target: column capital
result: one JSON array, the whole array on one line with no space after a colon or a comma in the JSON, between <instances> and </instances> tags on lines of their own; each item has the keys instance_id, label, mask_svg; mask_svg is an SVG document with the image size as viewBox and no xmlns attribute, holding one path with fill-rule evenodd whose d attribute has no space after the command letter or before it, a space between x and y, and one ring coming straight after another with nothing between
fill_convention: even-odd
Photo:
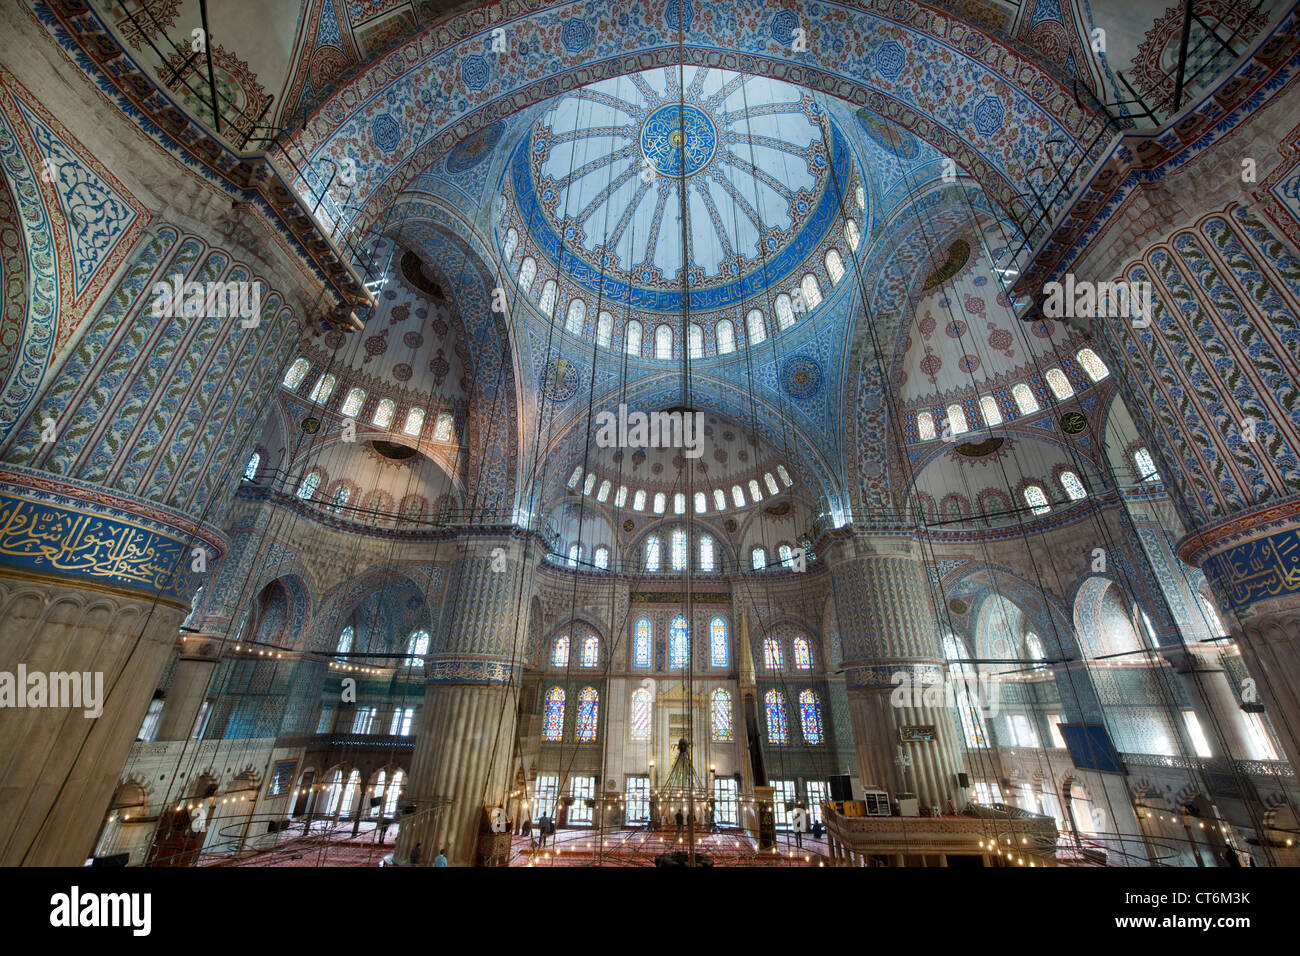
<instances>
[{"instance_id":1,"label":"column capital","mask_svg":"<svg viewBox=\"0 0 1300 956\"><path fill-rule=\"evenodd\" d=\"M1238 513L1222 521L1199 530L1179 541L1177 555L1187 563L1201 567L1221 604L1238 612L1260 602L1300 598L1300 495L1288 500Z\"/></svg>"}]
</instances>

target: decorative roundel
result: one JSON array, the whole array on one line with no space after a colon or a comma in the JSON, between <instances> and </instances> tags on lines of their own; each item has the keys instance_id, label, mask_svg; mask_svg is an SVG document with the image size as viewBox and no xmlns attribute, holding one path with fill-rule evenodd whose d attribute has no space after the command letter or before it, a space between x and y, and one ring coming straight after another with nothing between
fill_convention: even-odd
<instances>
[{"instance_id":1,"label":"decorative roundel","mask_svg":"<svg viewBox=\"0 0 1300 956\"><path fill-rule=\"evenodd\" d=\"M423 337L417 332L411 331L404 334L403 339L404 344L409 348L416 349L422 346L423 342Z\"/></svg>"},{"instance_id":2,"label":"decorative roundel","mask_svg":"<svg viewBox=\"0 0 1300 956\"><path fill-rule=\"evenodd\" d=\"M402 134L401 126L390 115L383 113L375 117L371 124L371 133L375 146L383 153L391 153L400 145Z\"/></svg>"},{"instance_id":3,"label":"decorative roundel","mask_svg":"<svg viewBox=\"0 0 1300 956\"><path fill-rule=\"evenodd\" d=\"M542 393L548 399L555 402L567 402L577 391L579 377L577 367L567 360L560 358L549 362L542 378Z\"/></svg>"},{"instance_id":4,"label":"decorative roundel","mask_svg":"<svg viewBox=\"0 0 1300 956\"><path fill-rule=\"evenodd\" d=\"M392 372L394 378L399 381L405 382L411 379L413 371L410 365L403 363L394 366Z\"/></svg>"},{"instance_id":5,"label":"decorative roundel","mask_svg":"<svg viewBox=\"0 0 1300 956\"><path fill-rule=\"evenodd\" d=\"M327 334L324 340L326 346L333 350L337 350L338 348L342 347L346 340L346 338L343 333L335 331Z\"/></svg>"},{"instance_id":6,"label":"decorative roundel","mask_svg":"<svg viewBox=\"0 0 1300 956\"><path fill-rule=\"evenodd\" d=\"M646 159L657 172L668 177L690 176L702 169L712 159L717 147L717 132L708 115L694 105L668 104L651 113L640 132L641 147Z\"/></svg>"},{"instance_id":7,"label":"decorative roundel","mask_svg":"<svg viewBox=\"0 0 1300 956\"><path fill-rule=\"evenodd\" d=\"M453 173L465 172L478 165L491 154L492 149L496 146L504 132L504 124L499 121L478 131L449 151L445 164L447 171Z\"/></svg>"},{"instance_id":8,"label":"decorative roundel","mask_svg":"<svg viewBox=\"0 0 1300 956\"><path fill-rule=\"evenodd\" d=\"M635 527L635 522L630 518L624 520L622 527L625 533L631 533Z\"/></svg>"},{"instance_id":9,"label":"decorative roundel","mask_svg":"<svg viewBox=\"0 0 1300 956\"><path fill-rule=\"evenodd\" d=\"M823 375L820 365L811 357L800 355L795 355L786 359L782 365L780 378L784 390L795 399L809 399L816 395L821 387Z\"/></svg>"}]
</instances>

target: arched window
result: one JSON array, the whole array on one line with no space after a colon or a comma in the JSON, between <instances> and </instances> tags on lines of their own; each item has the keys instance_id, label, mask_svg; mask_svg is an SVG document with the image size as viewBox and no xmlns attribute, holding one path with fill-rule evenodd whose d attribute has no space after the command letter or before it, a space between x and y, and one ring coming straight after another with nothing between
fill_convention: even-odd
<instances>
[{"instance_id":1,"label":"arched window","mask_svg":"<svg viewBox=\"0 0 1300 956\"><path fill-rule=\"evenodd\" d=\"M397 806L403 790L404 780L404 774L403 770L397 770L387 788L387 796L383 805L383 812L385 816L392 817L396 814Z\"/></svg>"},{"instance_id":2,"label":"arched window","mask_svg":"<svg viewBox=\"0 0 1300 956\"><path fill-rule=\"evenodd\" d=\"M608 570L610 552L608 547L600 546L595 549L593 561L595 568L599 570Z\"/></svg>"},{"instance_id":3,"label":"arched window","mask_svg":"<svg viewBox=\"0 0 1300 956\"><path fill-rule=\"evenodd\" d=\"M1026 502L1030 507L1034 515L1041 515L1050 511L1050 505L1042 488L1037 485L1029 485L1024 489L1023 496Z\"/></svg>"},{"instance_id":4,"label":"arched window","mask_svg":"<svg viewBox=\"0 0 1300 956\"><path fill-rule=\"evenodd\" d=\"M403 433L409 436L417 437L421 434L424 424L425 412L423 408L416 407L410 409L407 414L402 429Z\"/></svg>"},{"instance_id":5,"label":"arched window","mask_svg":"<svg viewBox=\"0 0 1300 956\"><path fill-rule=\"evenodd\" d=\"M825 265L829 277L833 285L838 283L844 276L844 267L842 259L837 250L831 249L826 253L825 260Z\"/></svg>"},{"instance_id":6,"label":"arched window","mask_svg":"<svg viewBox=\"0 0 1300 956\"><path fill-rule=\"evenodd\" d=\"M452 440L453 430L453 418L451 414L447 412L442 412L437 417L435 424L434 433L433 437L435 441L442 442L446 442Z\"/></svg>"},{"instance_id":7,"label":"arched window","mask_svg":"<svg viewBox=\"0 0 1300 956\"><path fill-rule=\"evenodd\" d=\"M341 654L346 654L352 651L355 635L354 627L349 626L343 628L340 633L336 648L336 653Z\"/></svg>"},{"instance_id":8,"label":"arched window","mask_svg":"<svg viewBox=\"0 0 1300 956\"><path fill-rule=\"evenodd\" d=\"M601 482L596 497L598 502L604 503L608 498L612 486L610 481L607 479Z\"/></svg>"},{"instance_id":9,"label":"arched window","mask_svg":"<svg viewBox=\"0 0 1300 956\"><path fill-rule=\"evenodd\" d=\"M970 683L977 676L965 661L969 659L969 655L960 640L953 633L943 637L942 648L945 659L950 662L948 668L951 682L957 687L957 707L964 737L967 747L983 748L988 746L982 717L971 695Z\"/></svg>"},{"instance_id":10,"label":"arched window","mask_svg":"<svg viewBox=\"0 0 1300 956\"><path fill-rule=\"evenodd\" d=\"M846 221L845 231L846 239L851 251L856 252L860 243L861 234L858 225L855 220L850 219Z\"/></svg>"},{"instance_id":11,"label":"arched window","mask_svg":"<svg viewBox=\"0 0 1300 956\"><path fill-rule=\"evenodd\" d=\"M775 688L767 692L764 698L769 744L783 745L788 743L788 724L786 702L783 694Z\"/></svg>"},{"instance_id":12,"label":"arched window","mask_svg":"<svg viewBox=\"0 0 1300 956\"><path fill-rule=\"evenodd\" d=\"M367 394L365 390L359 387L353 387L348 392L339 410L343 416L349 418L355 418L360 411L363 405Z\"/></svg>"},{"instance_id":13,"label":"arched window","mask_svg":"<svg viewBox=\"0 0 1300 956\"><path fill-rule=\"evenodd\" d=\"M651 662L651 624L647 618L637 619L634 629L633 646L633 667L649 667Z\"/></svg>"},{"instance_id":14,"label":"arched window","mask_svg":"<svg viewBox=\"0 0 1300 956\"><path fill-rule=\"evenodd\" d=\"M934 439L936 435L932 416L930 412L926 411L921 411L917 413L917 426L919 439L923 441Z\"/></svg>"},{"instance_id":15,"label":"arched window","mask_svg":"<svg viewBox=\"0 0 1300 956\"><path fill-rule=\"evenodd\" d=\"M855 201L859 210L864 210L866 203L866 196L864 187L860 183L855 185Z\"/></svg>"},{"instance_id":16,"label":"arched window","mask_svg":"<svg viewBox=\"0 0 1300 956\"><path fill-rule=\"evenodd\" d=\"M822 294L819 283L816 277L810 273L805 275L801 282L800 288L805 308L811 310L819 306L822 301Z\"/></svg>"},{"instance_id":17,"label":"arched window","mask_svg":"<svg viewBox=\"0 0 1300 956\"><path fill-rule=\"evenodd\" d=\"M776 480L770 471L764 474L764 481L769 490L770 494L774 495L779 493L779 489Z\"/></svg>"},{"instance_id":18,"label":"arched window","mask_svg":"<svg viewBox=\"0 0 1300 956\"><path fill-rule=\"evenodd\" d=\"M793 566L793 552L791 546L786 543L778 544L778 556L780 563L783 567L790 568Z\"/></svg>"},{"instance_id":19,"label":"arched window","mask_svg":"<svg viewBox=\"0 0 1300 956\"><path fill-rule=\"evenodd\" d=\"M580 659L580 666L587 668L593 668L599 665L599 641L595 635L589 635L584 638L581 646Z\"/></svg>"},{"instance_id":20,"label":"arched window","mask_svg":"<svg viewBox=\"0 0 1300 956\"><path fill-rule=\"evenodd\" d=\"M688 354L691 359L701 359L704 355L704 341L703 328L696 324L690 324L688 331Z\"/></svg>"},{"instance_id":21,"label":"arched window","mask_svg":"<svg viewBox=\"0 0 1300 956\"><path fill-rule=\"evenodd\" d=\"M559 687L553 687L545 694L544 705L542 739L546 741L561 741L563 732L565 701L565 691Z\"/></svg>"},{"instance_id":22,"label":"arched window","mask_svg":"<svg viewBox=\"0 0 1300 956\"><path fill-rule=\"evenodd\" d=\"M763 314L759 309L753 309L746 316L747 344L752 345L758 344L764 341L766 337L766 332Z\"/></svg>"},{"instance_id":23,"label":"arched window","mask_svg":"<svg viewBox=\"0 0 1300 956\"><path fill-rule=\"evenodd\" d=\"M322 479L321 473L313 471L304 478L297 492L297 497L302 500L308 500L312 499Z\"/></svg>"},{"instance_id":24,"label":"arched window","mask_svg":"<svg viewBox=\"0 0 1300 956\"><path fill-rule=\"evenodd\" d=\"M1107 367L1094 351L1088 348L1083 348L1076 355L1076 359L1089 377L1091 381L1096 382L1100 381L1110 375Z\"/></svg>"},{"instance_id":25,"label":"arched window","mask_svg":"<svg viewBox=\"0 0 1300 956\"><path fill-rule=\"evenodd\" d=\"M567 483L567 487L571 489L576 488L583 475L583 470L581 466L577 466L572 473L570 478Z\"/></svg>"},{"instance_id":26,"label":"arched window","mask_svg":"<svg viewBox=\"0 0 1300 956\"><path fill-rule=\"evenodd\" d=\"M333 513L339 513L347 503L350 498L351 488L345 484L339 483L335 488L331 496L327 508Z\"/></svg>"},{"instance_id":27,"label":"arched window","mask_svg":"<svg viewBox=\"0 0 1300 956\"><path fill-rule=\"evenodd\" d=\"M666 493L656 493L654 499L653 510L655 514L661 515L665 513L666 507Z\"/></svg>"},{"instance_id":28,"label":"arched window","mask_svg":"<svg viewBox=\"0 0 1300 956\"><path fill-rule=\"evenodd\" d=\"M632 320L627 323L625 334L625 349L627 355L634 356L640 356L642 343L642 328L640 323L634 320Z\"/></svg>"},{"instance_id":29,"label":"arched window","mask_svg":"<svg viewBox=\"0 0 1300 956\"><path fill-rule=\"evenodd\" d=\"M551 658L551 666L562 667L568 666L570 643L568 635L560 635L554 640Z\"/></svg>"},{"instance_id":30,"label":"arched window","mask_svg":"<svg viewBox=\"0 0 1300 956\"><path fill-rule=\"evenodd\" d=\"M1083 499L1087 496L1087 492L1078 476L1072 471L1066 471L1062 472L1059 479L1061 484L1071 501Z\"/></svg>"},{"instance_id":31,"label":"arched window","mask_svg":"<svg viewBox=\"0 0 1300 956\"><path fill-rule=\"evenodd\" d=\"M753 570L764 570L767 566L767 557L765 549L760 546L752 548L751 557L751 566Z\"/></svg>"},{"instance_id":32,"label":"arched window","mask_svg":"<svg viewBox=\"0 0 1300 956\"><path fill-rule=\"evenodd\" d=\"M424 657L429 651L430 634L427 630L419 629L412 632L409 636L407 650L408 658L407 662L408 666L417 666L420 658Z\"/></svg>"},{"instance_id":33,"label":"arched window","mask_svg":"<svg viewBox=\"0 0 1300 956\"><path fill-rule=\"evenodd\" d=\"M538 303L540 312L549 319L552 319L554 310L558 296L558 288L557 283L553 280L548 280L544 283Z\"/></svg>"},{"instance_id":34,"label":"arched window","mask_svg":"<svg viewBox=\"0 0 1300 956\"><path fill-rule=\"evenodd\" d=\"M686 502L685 493L674 493L674 505L673 509L674 513L680 515L685 513L686 509Z\"/></svg>"},{"instance_id":35,"label":"arched window","mask_svg":"<svg viewBox=\"0 0 1300 956\"><path fill-rule=\"evenodd\" d=\"M389 428L392 423L395 412L395 403L390 399L385 398L379 402L372 417L372 424L380 428Z\"/></svg>"},{"instance_id":36,"label":"arched window","mask_svg":"<svg viewBox=\"0 0 1300 956\"><path fill-rule=\"evenodd\" d=\"M761 501L763 497L756 479L752 479L748 481L748 486L751 500L756 503Z\"/></svg>"},{"instance_id":37,"label":"arched window","mask_svg":"<svg viewBox=\"0 0 1300 956\"><path fill-rule=\"evenodd\" d=\"M735 351L735 338L734 327L730 320L725 319L718 322L716 329L717 354L727 354Z\"/></svg>"},{"instance_id":38,"label":"arched window","mask_svg":"<svg viewBox=\"0 0 1300 956\"><path fill-rule=\"evenodd\" d=\"M611 314L607 311L600 311L598 315L596 332L598 345L607 348L611 345L612 338L613 318Z\"/></svg>"},{"instance_id":39,"label":"arched window","mask_svg":"<svg viewBox=\"0 0 1300 956\"><path fill-rule=\"evenodd\" d=\"M658 572L660 569L661 553L661 544L658 536L652 535L645 541L645 570L648 572Z\"/></svg>"},{"instance_id":40,"label":"arched window","mask_svg":"<svg viewBox=\"0 0 1300 956\"><path fill-rule=\"evenodd\" d=\"M310 397L311 401L322 404L328 401L332 394L336 385L336 379L334 375L330 374L325 374L318 379L311 393Z\"/></svg>"},{"instance_id":41,"label":"arched window","mask_svg":"<svg viewBox=\"0 0 1300 956\"><path fill-rule=\"evenodd\" d=\"M526 293L530 291L536 274L536 262L532 257L528 257L523 260L520 268L518 282L522 292Z\"/></svg>"},{"instance_id":42,"label":"arched window","mask_svg":"<svg viewBox=\"0 0 1300 956\"><path fill-rule=\"evenodd\" d=\"M686 561L687 544L686 533L684 529L678 528L671 532L670 554L672 570L680 571L685 569Z\"/></svg>"},{"instance_id":43,"label":"arched window","mask_svg":"<svg viewBox=\"0 0 1300 956\"><path fill-rule=\"evenodd\" d=\"M1063 400L1075 394L1074 389L1061 369L1053 368L1046 371L1044 377L1050 389L1058 400Z\"/></svg>"},{"instance_id":44,"label":"arched window","mask_svg":"<svg viewBox=\"0 0 1300 956\"><path fill-rule=\"evenodd\" d=\"M283 385L291 391L295 391L301 384L310 368L309 362L303 358L298 358L291 365L287 371L283 380Z\"/></svg>"},{"instance_id":45,"label":"arched window","mask_svg":"<svg viewBox=\"0 0 1300 956\"><path fill-rule=\"evenodd\" d=\"M633 509L637 511L643 511L646 503L646 493L644 489L639 489L635 492L633 504Z\"/></svg>"},{"instance_id":46,"label":"arched window","mask_svg":"<svg viewBox=\"0 0 1300 956\"><path fill-rule=\"evenodd\" d=\"M947 416L949 429L949 433L953 435L961 434L969 430L968 424L965 412L962 406L956 402L947 406Z\"/></svg>"},{"instance_id":47,"label":"arched window","mask_svg":"<svg viewBox=\"0 0 1300 956\"><path fill-rule=\"evenodd\" d=\"M724 618L717 616L710 621L710 649L711 667L729 667L729 645L727 637L727 625Z\"/></svg>"},{"instance_id":48,"label":"arched window","mask_svg":"<svg viewBox=\"0 0 1300 956\"><path fill-rule=\"evenodd\" d=\"M585 304L582 299L576 298L571 301L568 311L565 329L569 334L578 335L582 333L585 320Z\"/></svg>"},{"instance_id":49,"label":"arched window","mask_svg":"<svg viewBox=\"0 0 1300 956\"><path fill-rule=\"evenodd\" d=\"M779 639L775 637L766 637L763 644L764 667L769 670L779 671L784 669L783 649Z\"/></svg>"},{"instance_id":50,"label":"arched window","mask_svg":"<svg viewBox=\"0 0 1300 956\"><path fill-rule=\"evenodd\" d=\"M1134 452L1134 460L1135 470L1139 480L1146 482L1160 482L1160 477L1151 454L1146 447L1141 447Z\"/></svg>"},{"instance_id":51,"label":"arched window","mask_svg":"<svg viewBox=\"0 0 1300 956\"><path fill-rule=\"evenodd\" d=\"M1012 387L1012 395L1021 414L1031 414L1038 411L1040 406L1030 387L1024 383L1018 383Z\"/></svg>"},{"instance_id":52,"label":"arched window","mask_svg":"<svg viewBox=\"0 0 1300 956\"><path fill-rule=\"evenodd\" d=\"M594 473L588 473L584 482L583 489L583 495L590 495L595 486L596 476Z\"/></svg>"},{"instance_id":53,"label":"arched window","mask_svg":"<svg viewBox=\"0 0 1300 956\"><path fill-rule=\"evenodd\" d=\"M714 542L712 537L708 535L702 535L699 541L699 571L707 573L715 572L715 557Z\"/></svg>"},{"instance_id":54,"label":"arched window","mask_svg":"<svg viewBox=\"0 0 1300 956\"><path fill-rule=\"evenodd\" d=\"M707 496L705 492L701 491L694 492L694 508L696 514L703 514L707 512Z\"/></svg>"},{"instance_id":55,"label":"arched window","mask_svg":"<svg viewBox=\"0 0 1300 956\"><path fill-rule=\"evenodd\" d=\"M677 615L670 621L669 644L669 669L677 669L686 667L689 661L690 651L689 626L685 616Z\"/></svg>"},{"instance_id":56,"label":"arched window","mask_svg":"<svg viewBox=\"0 0 1300 956\"><path fill-rule=\"evenodd\" d=\"M823 740L822 717L819 696L812 689L806 689L799 692L798 699L803 736L805 741L810 745L821 745Z\"/></svg>"},{"instance_id":57,"label":"arched window","mask_svg":"<svg viewBox=\"0 0 1300 956\"><path fill-rule=\"evenodd\" d=\"M737 484L732 486L732 495L733 501L736 507L744 507L746 503L741 485Z\"/></svg>"},{"instance_id":58,"label":"arched window","mask_svg":"<svg viewBox=\"0 0 1300 956\"><path fill-rule=\"evenodd\" d=\"M255 480L260 464L260 453L254 451L247 464L243 474L243 479L249 481Z\"/></svg>"},{"instance_id":59,"label":"arched window","mask_svg":"<svg viewBox=\"0 0 1300 956\"><path fill-rule=\"evenodd\" d=\"M668 360L672 359L673 339L672 329L666 324L660 324L655 331L655 355L657 359Z\"/></svg>"},{"instance_id":60,"label":"arched window","mask_svg":"<svg viewBox=\"0 0 1300 956\"><path fill-rule=\"evenodd\" d=\"M1197 597L1203 611L1207 626L1214 636L1222 636L1228 633L1214 604L1203 592L1197 591Z\"/></svg>"},{"instance_id":61,"label":"arched window","mask_svg":"<svg viewBox=\"0 0 1300 956\"><path fill-rule=\"evenodd\" d=\"M633 740L644 740L650 738L651 718L651 695L648 689L639 688L633 692L631 698L630 735Z\"/></svg>"},{"instance_id":62,"label":"arched window","mask_svg":"<svg viewBox=\"0 0 1300 956\"><path fill-rule=\"evenodd\" d=\"M1040 637L1036 633L1028 632L1025 638L1027 653L1032 660L1044 660L1046 657Z\"/></svg>"},{"instance_id":63,"label":"arched window","mask_svg":"<svg viewBox=\"0 0 1300 956\"><path fill-rule=\"evenodd\" d=\"M809 670L813 668L813 663L810 644L806 637L799 635L793 639L792 646L794 665L796 669Z\"/></svg>"},{"instance_id":64,"label":"arched window","mask_svg":"<svg viewBox=\"0 0 1300 956\"><path fill-rule=\"evenodd\" d=\"M518 232L513 228L509 228L502 249L503 258L507 263L511 259L518 243Z\"/></svg>"},{"instance_id":65,"label":"arched window","mask_svg":"<svg viewBox=\"0 0 1300 956\"><path fill-rule=\"evenodd\" d=\"M779 329L786 329L792 326L796 320L789 295L782 293L774 299L774 309Z\"/></svg>"},{"instance_id":66,"label":"arched window","mask_svg":"<svg viewBox=\"0 0 1300 956\"><path fill-rule=\"evenodd\" d=\"M1003 419L1000 409L995 399L990 396L982 396L979 403L982 415L985 425L991 427L1002 423Z\"/></svg>"},{"instance_id":67,"label":"arched window","mask_svg":"<svg viewBox=\"0 0 1300 956\"><path fill-rule=\"evenodd\" d=\"M730 693L722 688L718 688L711 694L711 739L716 742L727 742L732 740L732 699Z\"/></svg>"},{"instance_id":68,"label":"arched window","mask_svg":"<svg viewBox=\"0 0 1300 956\"><path fill-rule=\"evenodd\" d=\"M576 567L581 557L581 544L575 543L570 546L568 553L568 563L569 567Z\"/></svg>"},{"instance_id":69,"label":"arched window","mask_svg":"<svg viewBox=\"0 0 1300 956\"><path fill-rule=\"evenodd\" d=\"M598 692L592 687L585 687L579 692L576 731L576 739L580 742L590 742L596 740L598 727Z\"/></svg>"},{"instance_id":70,"label":"arched window","mask_svg":"<svg viewBox=\"0 0 1300 956\"><path fill-rule=\"evenodd\" d=\"M781 481L784 487L791 487L793 482L787 470L783 464L778 464L776 467L777 474Z\"/></svg>"},{"instance_id":71,"label":"arched window","mask_svg":"<svg viewBox=\"0 0 1300 956\"><path fill-rule=\"evenodd\" d=\"M726 497L725 492L720 489L713 489L713 496L716 511L725 511L726 507Z\"/></svg>"},{"instance_id":72,"label":"arched window","mask_svg":"<svg viewBox=\"0 0 1300 956\"><path fill-rule=\"evenodd\" d=\"M627 486L620 485L615 495L614 504L616 508L623 508L626 503L628 492Z\"/></svg>"}]
</instances>

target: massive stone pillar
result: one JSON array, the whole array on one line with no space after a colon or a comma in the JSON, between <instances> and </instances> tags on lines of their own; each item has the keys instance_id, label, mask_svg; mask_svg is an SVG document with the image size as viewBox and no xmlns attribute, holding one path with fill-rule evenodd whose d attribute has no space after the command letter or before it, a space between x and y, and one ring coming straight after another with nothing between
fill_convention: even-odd
<instances>
[{"instance_id":1,"label":"massive stone pillar","mask_svg":"<svg viewBox=\"0 0 1300 956\"><path fill-rule=\"evenodd\" d=\"M1252 757L1250 735L1241 708L1230 684L1230 679L1219 657L1222 649L1213 644L1188 644L1183 647L1162 648L1160 652L1174 669L1195 712L1215 756L1240 760Z\"/></svg>"},{"instance_id":2,"label":"massive stone pillar","mask_svg":"<svg viewBox=\"0 0 1300 956\"><path fill-rule=\"evenodd\" d=\"M917 543L909 534L854 533L834 542L826 551L843 651L845 677L860 779L864 787L877 786L893 792L915 792L922 807L938 806L946 812L950 800L957 804L957 774L964 769L963 748L950 706L926 706L923 688L943 685L945 671L931 598ZM915 729L909 736L925 736L932 728L935 740L901 741L904 729ZM898 693L901 682L916 692Z\"/></svg>"},{"instance_id":3,"label":"massive stone pillar","mask_svg":"<svg viewBox=\"0 0 1300 956\"><path fill-rule=\"evenodd\" d=\"M186 635L162 711L157 736L158 741L186 740L191 736L201 707L207 695L218 661L214 643L219 638L207 638L202 635Z\"/></svg>"},{"instance_id":4,"label":"massive stone pillar","mask_svg":"<svg viewBox=\"0 0 1300 956\"><path fill-rule=\"evenodd\" d=\"M460 541L451 567L443 609L426 663L427 685L406 797L416 814L402 823L394 858L404 863L418 843L421 848L420 865L428 865L442 848L453 865L473 864L484 808L503 804L513 784L512 756L515 736L520 672L524 661L529 587L538 553L527 538L471 535Z\"/></svg>"}]
</instances>

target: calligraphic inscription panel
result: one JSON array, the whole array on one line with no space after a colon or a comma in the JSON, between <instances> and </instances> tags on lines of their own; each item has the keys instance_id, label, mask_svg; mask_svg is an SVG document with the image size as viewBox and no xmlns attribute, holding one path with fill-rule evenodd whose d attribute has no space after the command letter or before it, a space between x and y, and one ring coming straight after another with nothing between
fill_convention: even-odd
<instances>
[{"instance_id":1,"label":"calligraphic inscription panel","mask_svg":"<svg viewBox=\"0 0 1300 956\"><path fill-rule=\"evenodd\" d=\"M1269 536L1241 544L1210 557L1203 565L1204 572L1215 581L1232 606L1243 607L1262 600L1300 592L1300 530L1288 529Z\"/></svg>"}]
</instances>

